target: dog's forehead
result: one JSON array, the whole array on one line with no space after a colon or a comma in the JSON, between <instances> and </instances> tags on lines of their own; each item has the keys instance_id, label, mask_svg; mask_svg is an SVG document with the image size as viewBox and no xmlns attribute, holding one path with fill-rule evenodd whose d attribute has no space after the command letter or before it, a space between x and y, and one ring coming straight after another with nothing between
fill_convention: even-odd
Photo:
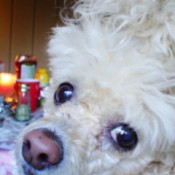
<instances>
[{"instance_id":1,"label":"dog's forehead","mask_svg":"<svg viewBox=\"0 0 175 175\"><path fill-rule=\"evenodd\" d=\"M137 59L143 59L144 55L140 58L142 56L138 54L137 50L140 45L136 45L135 42L132 42L133 47L127 46L123 47L122 43L127 38L120 35L120 33L114 36L109 34L109 31L104 30L98 26L96 27L93 25L88 27L90 29L83 29L77 26L71 27L65 27L59 28L59 27L54 30L54 37L50 40L48 51L51 59L50 60L51 71L54 75L56 77L55 75L64 74L68 76L73 76L78 78L79 76L86 77L91 77L92 80L99 75L105 79L106 76L108 80L115 77L116 77L118 73L124 68L125 69L134 60L137 65Z\"/></svg>"},{"instance_id":2,"label":"dog's forehead","mask_svg":"<svg viewBox=\"0 0 175 175\"><path fill-rule=\"evenodd\" d=\"M120 32L111 35L108 30L101 24L96 24L87 26L84 28L77 26L70 26L59 28L59 27L54 29L54 37L50 40L48 51L50 55L50 67L52 74L54 84L58 85L63 82L73 82L85 89L100 92L99 89L107 89L111 91L113 95L118 94L122 95L133 94L138 95L142 86L154 86L161 79L163 73L157 64L156 59L152 59L151 51L145 54L140 50L144 48L144 41L135 38L131 40L127 40L127 37ZM157 76L152 76L150 72L157 74Z\"/></svg>"}]
</instances>

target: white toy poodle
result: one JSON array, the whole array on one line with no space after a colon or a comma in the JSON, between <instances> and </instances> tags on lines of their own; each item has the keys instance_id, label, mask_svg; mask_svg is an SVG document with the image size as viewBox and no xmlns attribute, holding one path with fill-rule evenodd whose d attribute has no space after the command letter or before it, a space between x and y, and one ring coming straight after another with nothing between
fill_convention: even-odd
<instances>
[{"instance_id":1,"label":"white toy poodle","mask_svg":"<svg viewBox=\"0 0 175 175\"><path fill-rule=\"evenodd\" d=\"M55 27L52 35L48 44L48 52L50 59L49 64L51 72L51 82L46 94L46 102L44 106L44 117L38 120L25 128L18 139L16 151L17 164L16 175L175 175L175 97L173 94L173 86L175 86L175 0L80 0L72 7L75 18L64 18L65 27Z\"/></svg>"}]
</instances>

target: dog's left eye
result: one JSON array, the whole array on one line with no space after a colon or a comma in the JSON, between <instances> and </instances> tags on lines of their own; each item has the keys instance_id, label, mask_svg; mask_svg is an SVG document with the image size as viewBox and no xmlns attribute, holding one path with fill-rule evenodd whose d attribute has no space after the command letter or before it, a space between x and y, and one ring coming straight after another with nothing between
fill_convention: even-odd
<instances>
[{"instance_id":1,"label":"dog's left eye","mask_svg":"<svg viewBox=\"0 0 175 175\"><path fill-rule=\"evenodd\" d=\"M130 125L123 123L118 124L115 128L114 128L110 131L112 139L113 139L117 147L122 149L123 150L127 150L125 151L133 149L136 145L138 141L138 138L136 132L130 127L128 126Z\"/></svg>"},{"instance_id":2,"label":"dog's left eye","mask_svg":"<svg viewBox=\"0 0 175 175\"><path fill-rule=\"evenodd\" d=\"M58 105L66 102L67 101L68 101L72 98L74 90L73 86L69 83L64 83L60 85L56 91L54 95L54 101L56 105Z\"/></svg>"}]
</instances>

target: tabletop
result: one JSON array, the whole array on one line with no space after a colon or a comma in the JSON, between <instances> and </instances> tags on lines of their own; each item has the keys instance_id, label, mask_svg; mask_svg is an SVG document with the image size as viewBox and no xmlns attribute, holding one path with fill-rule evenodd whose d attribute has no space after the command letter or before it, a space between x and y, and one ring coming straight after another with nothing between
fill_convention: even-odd
<instances>
[{"instance_id":1,"label":"tabletop","mask_svg":"<svg viewBox=\"0 0 175 175\"><path fill-rule=\"evenodd\" d=\"M13 175L13 171L15 164L15 158L14 154L15 150L16 140L22 129L27 125L43 116L43 111L42 109L38 109L36 112L32 113L32 117L31 120L23 122L18 121L11 117L10 116L5 118L0 124L0 175Z\"/></svg>"}]
</instances>

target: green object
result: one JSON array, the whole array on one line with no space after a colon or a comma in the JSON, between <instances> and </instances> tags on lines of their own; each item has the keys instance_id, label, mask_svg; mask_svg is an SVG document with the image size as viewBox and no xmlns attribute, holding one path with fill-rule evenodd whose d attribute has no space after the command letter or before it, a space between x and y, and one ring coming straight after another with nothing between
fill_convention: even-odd
<instances>
[{"instance_id":1,"label":"green object","mask_svg":"<svg viewBox=\"0 0 175 175\"><path fill-rule=\"evenodd\" d=\"M28 105L20 104L22 105L18 105L16 111L16 120L23 121L29 120L30 118L30 114Z\"/></svg>"},{"instance_id":2,"label":"green object","mask_svg":"<svg viewBox=\"0 0 175 175\"><path fill-rule=\"evenodd\" d=\"M31 116L30 98L30 96L29 85L25 84L21 84L20 87L20 89L18 93L18 104L16 110L16 117L15 115L16 120L21 121L25 121L30 120Z\"/></svg>"},{"instance_id":3,"label":"green object","mask_svg":"<svg viewBox=\"0 0 175 175\"><path fill-rule=\"evenodd\" d=\"M36 69L35 65L32 65L28 63L27 65L27 63L21 66L21 73L22 71L21 75L22 73L21 77L24 78L34 78Z\"/></svg>"}]
</instances>

